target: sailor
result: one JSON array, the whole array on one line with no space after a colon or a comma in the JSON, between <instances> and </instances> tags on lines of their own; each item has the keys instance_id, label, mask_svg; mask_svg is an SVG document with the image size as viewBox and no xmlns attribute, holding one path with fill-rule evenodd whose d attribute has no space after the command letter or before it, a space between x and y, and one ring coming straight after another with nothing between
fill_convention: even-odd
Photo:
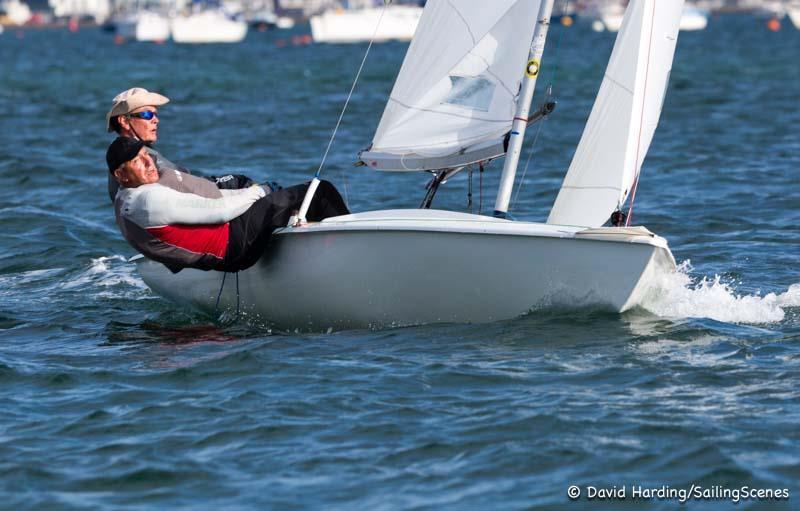
<instances>
[{"instance_id":1,"label":"sailor","mask_svg":"<svg viewBox=\"0 0 800 511\"><path fill-rule=\"evenodd\" d=\"M185 173L190 174L188 170L175 164L167 159L151 146L157 141L159 124L158 107L170 102L167 97L140 87L134 87L120 93L113 98L111 108L106 116L107 128L108 132L115 132L120 136L141 140L147 147L161 175L167 170L178 170ZM252 180L246 176L235 174L230 174L222 176L210 176L206 178L222 189L235 189L248 187L253 184ZM108 184L109 196L113 202L118 189L118 182L110 174ZM170 182L165 182L165 186L170 186Z\"/></svg>"},{"instance_id":2,"label":"sailor","mask_svg":"<svg viewBox=\"0 0 800 511\"><path fill-rule=\"evenodd\" d=\"M309 183L276 190L257 184L242 189L220 190L208 180L176 170L165 171L160 176L149 150L142 140L119 136L108 148L106 158L110 174L120 186L115 199L115 213L118 226L128 243L147 257L162 263L175 273L186 267L234 272L248 268L256 262L267 245L275 228L286 226L291 216L300 207ZM315 222L328 217L350 214L339 193L331 183L322 180L306 217ZM164 176L180 184L181 190L164 184Z\"/></svg>"}]
</instances>

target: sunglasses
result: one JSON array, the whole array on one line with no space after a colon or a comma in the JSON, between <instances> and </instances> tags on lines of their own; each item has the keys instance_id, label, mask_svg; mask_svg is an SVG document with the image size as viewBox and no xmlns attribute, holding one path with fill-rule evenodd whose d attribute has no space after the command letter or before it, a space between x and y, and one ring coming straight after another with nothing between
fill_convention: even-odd
<instances>
[{"instance_id":1,"label":"sunglasses","mask_svg":"<svg viewBox=\"0 0 800 511\"><path fill-rule=\"evenodd\" d=\"M153 118L158 116L157 112L153 111L143 111L141 112L128 114L129 117L134 117L145 120L152 120Z\"/></svg>"}]
</instances>

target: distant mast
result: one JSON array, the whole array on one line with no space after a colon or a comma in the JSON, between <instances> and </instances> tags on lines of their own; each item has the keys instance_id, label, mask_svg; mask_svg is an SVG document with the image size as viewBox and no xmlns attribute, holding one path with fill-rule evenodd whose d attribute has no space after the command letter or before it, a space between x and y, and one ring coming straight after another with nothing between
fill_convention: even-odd
<instances>
[{"instance_id":1,"label":"distant mast","mask_svg":"<svg viewBox=\"0 0 800 511\"><path fill-rule=\"evenodd\" d=\"M506 217L517 168L527 126L530 106L541 65L541 59L544 49L550 21L554 0L542 0L537 18L537 24L532 39L529 55L512 125L508 149L497 196L494 214L499 217Z\"/></svg>"}]
</instances>

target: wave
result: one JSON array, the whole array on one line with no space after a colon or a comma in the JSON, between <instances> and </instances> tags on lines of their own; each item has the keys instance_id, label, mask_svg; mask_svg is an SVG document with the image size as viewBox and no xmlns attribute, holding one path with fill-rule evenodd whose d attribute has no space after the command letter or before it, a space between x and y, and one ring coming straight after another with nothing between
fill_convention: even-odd
<instances>
[{"instance_id":1,"label":"wave","mask_svg":"<svg viewBox=\"0 0 800 511\"><path fill-rule=\"evenodd\" d=\"M785 292L778 294L771 292L765 295L738 293L733 282L728 282L717 274L712 279L704 276L698 279L691 275L692 269L691 262L687 260L681 263L676 271L661 275L653 292L646 296L640 306L652 313L665 318L707 318L730 323L745 323L752 324L775 323L783 321L786 315L786 309L800 306L800 283L792 284Z\"/></svg>"},{"instance_id":2,"label":"wave","mask_svg":"<svg viewBox=\"0 0 800 511\"><path fill-rule=\"evenodd\" d=\"M133 264L129 263L125 257L120 255L113 255L90 259L90 265L73 278L60 284L60 288L66 290L93 288L101 288L98 296L108 298L132 298L131 293L138 295L148 289L144 282L134 273L135 268Z\"/></svg>"}]
</instances>

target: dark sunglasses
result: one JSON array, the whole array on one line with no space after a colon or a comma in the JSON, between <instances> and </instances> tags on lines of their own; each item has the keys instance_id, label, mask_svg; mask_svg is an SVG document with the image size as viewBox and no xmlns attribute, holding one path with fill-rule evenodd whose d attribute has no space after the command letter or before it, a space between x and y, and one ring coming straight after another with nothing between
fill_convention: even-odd
<instances>
[{"instance_id":1,"label":"dark sunglasses","mask_svg":"<svg viewBox=\"0 0 800 511\"><path fill-rule=\"evenodd\" d=\"M158 116L157 112L153 111L143 111L141 112L128 114L129 117L135 117L141 119L148 120L148 121L153 119L153 118Z\"/></svg>"}]
</instances>

